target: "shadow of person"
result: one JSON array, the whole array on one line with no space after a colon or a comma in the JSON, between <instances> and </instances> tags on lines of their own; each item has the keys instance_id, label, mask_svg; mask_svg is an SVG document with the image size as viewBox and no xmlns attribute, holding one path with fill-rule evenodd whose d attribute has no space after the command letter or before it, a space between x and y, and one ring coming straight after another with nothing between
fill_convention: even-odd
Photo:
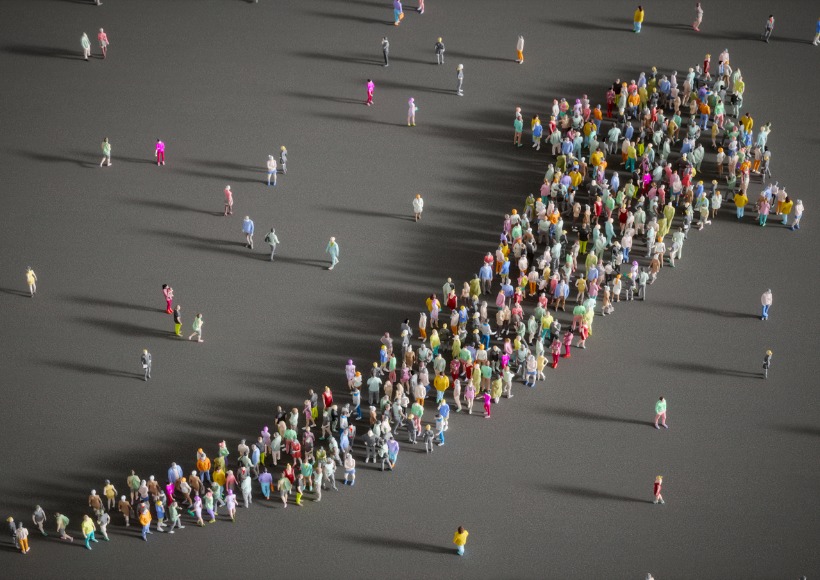
<instances>
[{"instance_id":1,"label":"shadow of person","mask_svg":"<svg viewBox=\"0 0 820 580\"><path fill-rule=\"evenodd\" d=\"M391 549L392 550L402 550L444 554L453 554L455 550L442 545L411 540L394 538L388 538L374 535L372 536L361 534L353 534L351 535L345 535L344 539L349 542L364 546L377 546Z\"/></svg>"},{"instance_id":2,"label":"shadow of person","mask_svg":"<svg viewBox=\"0 0 820 580\"><path fill-rule=\"evenodd\" d=\"M588 500L602 500L626 502L639 503L653 503L651 499L641 499L634 497L615 494L595 489L555 484L547 484L542 487L543 491L561 494Z\"/></svg>"},{"instance_id":3,"label":"shadow of person","mask_svg":"<svg viewBox=\"0 0 820 580\"><path fill-rule=\"evenodd\" d=\"M557 417L582 420L593 421L611 422L650 426L655 426L651 421L646 421L606 415L581 410L564 408L556 408L544 407L545 414Z\"/></svg>"},{"instance_id":4,"label":"shadow of person","mask_svg":"<svg viewBox=\"0 0 820 580\"><path fill-rule=\"evenodd\" d=\"M29 297L30 293L26 291L9 288L0 288L0 292L12 295L20 296L25 297Z\"/></svg>"},{"instance_id":5,"label":"shadow of person","mask_svg":"<svg viewBox=\"0 0 820 580\"><path fill-rule=\"evenodd\" d=\"M79 50L73 51L62 48L42 46L17 44L3 46L2 51L6 53L14 55L64 59L75 60L83 60L83 57Z\"/></svg>"}]
</instances>

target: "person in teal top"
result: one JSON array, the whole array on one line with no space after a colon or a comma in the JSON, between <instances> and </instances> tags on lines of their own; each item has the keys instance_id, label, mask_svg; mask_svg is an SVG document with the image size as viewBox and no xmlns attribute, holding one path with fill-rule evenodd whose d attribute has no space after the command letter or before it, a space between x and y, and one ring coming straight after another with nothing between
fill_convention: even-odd
<instances>
[{"instance_id":1,"label":"person in teal top","mask_svg":"<svg viewBox=\"0 0 820 580\"><path fill-rule=\"evenodd\" d=\"M83 49L83 53L85 60L90 62L89 59L91 49L90 48L90 41L87 35L87 33L83 33L81 40L81 45Z\"/></svg>"},{"instance_id":2,"label":"person in teal top","mask_svg":"<svg viewBox=\"0 0 820 580\"><path fill-rule=\"evenodd\" d=\"M328 270L332 270L339 261L339 245L335 242L335 237L331 237L326 248L326 252L330 255L331 260L331 264L328 268Z\"/></svg>"},{"instance_id":3,"label":"person in teal top","mask_svg":"<svg viewBox=\"0 0 820 580\"><path fill-rule=\"evenodd\" d=\"M111 166L111 145L107 136L103 141L101 145L102 153L103 153L103 157L100 164L101 168L105 163L107 166Z\"/></svg>"},{"instance_id":4,"label":"person in teal top","mask_svg":"<svg viewBox=\"0 0 820 580\"><path fill-rule=\"evenodd\" d=\"M522 147L521 139L523 130L523 120L517 117L514 122L514 145L517 145L518 147Z\"/></svg>"}]
</instances>

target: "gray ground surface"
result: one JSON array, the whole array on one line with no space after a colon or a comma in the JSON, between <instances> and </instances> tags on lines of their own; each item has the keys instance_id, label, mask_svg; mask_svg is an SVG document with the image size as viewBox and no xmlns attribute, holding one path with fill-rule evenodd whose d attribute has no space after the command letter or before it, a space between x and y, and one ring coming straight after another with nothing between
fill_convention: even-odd
<instances>
[{"instance_id":1,"label":"gray ground surface","mask_svg":"<svg viewBox=\"0 0 820 580\"><path fill-rule=\"evenodd\" d=\"M35 536L26 559L5 547L0 556L10 577L149 576L171 573L212 579L234 570L254 576L288 567L304 576L393 576L643 578L789 578L818 572L818 423L816 415L817 315L810 301L817 283L815 201L809 187L819 146L813 109L818 51L809 44L815 26L808 1L783 6L771 45L757 41L770 3L708 3L700 36L687 29L694 13L688 3L654 3L641 36L631 34L631 3L428 1L426 15L408 14L401 28L392 27L389 2L350 0L275 3L106 1L101 8L77 1L4 3L0 31L2 181L5 201L0 256L1 384L0 437L8 457L0 484L1 512L29 520L33 504L68 512L77 525L88 490L110 477L122 492L128 469L162 475L172 460L191 470L196 448L256 435L278 405L296 405L308 389L330 384L341 396L346 358L367 366L380 334L422 309L424 294L438 290L448 275L459 282L476 270L482 252L492 248L502 215L538 186L549 155L511 147L513 107L544 115L552 97L588 95L597 104L614 78L636 78L639 70L683 71L727 46L747 81L746 107L760 124L771 119L774 176L808 207L802 232L735 222L728 207L713 226L691 235L676 271L664 270L645 304L621 305L612 318L598 319L588 349L549 374L547 382L495 407L492 420L455 415L445 446L430 457L404 445L396 473L381 474L361 464L357 486L286 511L277 503L240 511L238 520L144 542L117 525L94 553ZM205 344L174 340L159 290L163 281L174 286L188 328L195 312L205 313ZM79 36L105 26L113 43L107 61L79 59ZM283 143L290 149L290 170L276 189L262 186L264 160ZM341 265L331 273L322 269L325 243L332 234L342 246ZM654 402L661 393L669 399L669 432L651 428ZM240 220L247 213L257 222L257 251L241 247ZM262 236L274 224L282 243L276 264L266 263ZM452 556L450 538L460 523L471 532L466 558ZM756 319L760 293L770 286L776 297L769 323ZM138 381L141 348L154 352L154 381ZM649 504L654 475L665 474L665 507ZM99 169L99 141L107 135L113 143L114 166ZM24 269L29 264L38 272L40 294L25 298ZM222 218L222 188L229 183L235 191L235 216ZM427 202L420 224L410 221L410 199L418 191ZM150 164L156 137L167 141L167 167ZM445 36L447 64L437 68L431 48L437 36ZM764 349L776 352L769 382L758 377ZM513 64L516 34L526 35L526 65ZM456 64L465 64L465 98L453 95ZM409 96L420 106L415 129L403 125ZM362 106L366 78L376 81L376 107ZM381 68L379 40L389 34L392 66Z\"/></svg>"}]
</instances>

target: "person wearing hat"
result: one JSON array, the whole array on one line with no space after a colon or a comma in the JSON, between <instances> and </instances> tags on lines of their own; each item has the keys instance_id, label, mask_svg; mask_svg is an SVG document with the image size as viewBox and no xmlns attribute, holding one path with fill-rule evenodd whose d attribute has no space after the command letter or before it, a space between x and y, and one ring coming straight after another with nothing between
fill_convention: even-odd
<instances>
[{"instance_id":1,"label":"person wearing hat","mask_svg":"<svg viewBox=\"0 0 820 580\"><path fill-rule=\"evenodd\" d=\"M445 47L442 41L442 37L438 37L436 44L435 42L434 48L437 60L437 64L442 65L444 62L444 57Z\"/></svg>"},{"instance_id":2,"label":"person wearing hat","mask_svg":"<svg viewBox=\"0 0 820 580\"><path fill-rule=\"evenodd\" d=\"M768 379L768 371L771 365L772 354L773 354L771 350L766 350L763 362L763 367L764 379Z\"/></svg>"},{"instance_id":3,"label":"person wearing hat","mask_svg":"<svg viewBox=\"0 0 820 580\"><path fill-rule=\"evenodd\" d=\"M276 160L273 155L269 155L267 162L267 174L268 178L267 185L272 186L270 185L276 186L277 172L277 164ZM271 178L274 181L271 185Z\"/></svg>"},{"instance_id":4,"label":"person wearing hat","mask_svg":"<svg viewBox=\"0 0 820 580\"><path fill-rule=\"evenodd\" d=\"M653 502L655 504L665 504L664 500L661 494L663 477L659 474L655 479L653 490L654 497Z\"/></svg>"},{"instance_id":5,"label":"person wearing hat","mask_svg":"<svg viewBox=\"0 0 820 580\"><path fill-rule=\"evenodd\" d=\"M463 71L463 64L459 64L457 67L457 96L463 96L463 90L462 90L464 74Z\"/></svg>"}]
</instances>

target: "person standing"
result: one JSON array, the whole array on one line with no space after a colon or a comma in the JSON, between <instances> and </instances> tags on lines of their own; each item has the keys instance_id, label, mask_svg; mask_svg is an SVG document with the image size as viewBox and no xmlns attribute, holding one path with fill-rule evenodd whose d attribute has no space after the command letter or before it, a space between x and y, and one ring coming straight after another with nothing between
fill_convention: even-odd
<instances>
[{"instance_id":1,"label":"person standing","mask_svg":"<svg viewBox=\"0 0 820 580\"><path fill-rule=\"evenodd\" d=\"M442 65L444 62L445 45L443 43L440 36L434 46L435 54L436 54L437 64Z\"/></svg>"},{"instance_id":2,"label":"person standing","mask_svg":"<svg viewBox=\"0 0 820 580\"><path fill-rule=\"evenodd\" d=\"M165 144L161 139L157 139L155 150L155 157L157 162L157 166L165 165Z\"/></svg>"},{"instance_id":3,"label":"person standing","mask_svg":"<svg viewBox=\"0 0 820 580\"><path fill-rule=\"evenodd\" d=\"M181 306L177 305L173 312L174 327L174 331L175 335L181 337L181 329L182 325L181 312Z\"/></svg>"},{"instance_id":4,"label":"person standing","mask_svg":"<svg viewBox=\"0 0 820 580\"><path fill-rule=\"evenodd\" d=\"M36 287L37 277L35 273L31 267L28 267L26 271L26 280L29 287L30 297L33 297L36 293L37 289Z\"/></svg>"},{"instance_id":5,"label":"person standing","mask_svg":"<svg viewBox=\"0 0 820 580\"><path fill-rule=\"evenodd\" d=\"M166 314L172 314L173 312L172 302L174 296L173 292L173 288L167 284L163 284L162 287L163 294L166 302Z\"/></svg>"},{"instance_id":6,"label":"person standing","mask_svg":"<svg viewBox=\"0 0 820 580\"><path fill-rule=\"evenodd\" d=\"M270 261L273 261L275 252L279 241L274 228L271 228L270 232L265 236L264 240L271 248Z\"/></svg>"},{"instance_id":7,"label":"person standing","mask_svg":"<svg viewBox=\"0 0 820 580\"><path fill-rule=\"evenodd\" d=\"M761 39L768 43L770 38L773 31L775 21L774 16L770 14L766 22L764 31L761 37Z\"/></svg>"},{"instance_id":8,"label":"person standing","mask_svg":"<svg viewBox=\"0 0 820 580\"><path fill-rule=\"evenodd\" d=\"M394 25L398 27L400 23L404 18L404 16L402 4L400 0L393 0L394 16Z\"/></svg>"},{"instance_id":9,"label":"person standing","mask_svg":"<svg viewBox=\"0 0 820 580\"><path fill-rule=\"evenodd\" d=\"M144 381L148 381L151 377L152 356L148 350L144 348L141 358L141 363L144 370Z\"/></svg>"},{"instance_id":10,"label":"person standing","mask_svg":"<svg viewBox=\"0 0 820 580\"><path fill-rule=\"evenodd\" d=\"M232 215L233 200L231 186L226 184L224 191L225 200L224 207L224 216Z\"/></svg>"},{"instance_id":11,"label":"person standing","mask_svg":"<svg viewBox=\"0 0 820 580\"><path fill-rule=\"evenodd\" d=\"M386 36L382 38L381 44L384 60L384 67L389 67L389 41Z\"/></svg>"},{"instance_id":12,"label":"person standing","mask_svg":"<svg viewBox=\"0 0 820 580\"><path fill-rule=\"evenodd\" d=\"M103 28L100 28L97 36L100 46L103 58L104 60L107 55L107 48L109 45L109 40Z\"/></svg>"},{"instance_id":13,"label":"person standing","mask_svg":"<svg viewBox=\"0 0 820 580\"><path fill-rule=\"evenodd\" d=\"M19 548L19 543L17 535L17 528L14 520L11 516L6 519L8 525L9 531L12 539L12 543L15 549Z\"/></svg>"},{"instance_id":14,"label":"person standing","mask_svg":"<svg viewBox=\"0 0 820 580\"><path fill-rule=\"evenodd\" d=\"M699 26L702 22L703 14L703 10L700 2L696 2L696 16L692 26L695 32L700 32Z\"/></svg>"},{"instance_id":15,"label":"person standing","mask_svg":"<svg viewBox=\"0 0 820 580\"><path fill-rule=\"evenodd\" d=\"M108 138L106 137L101 144L101 148L103 155L100 165L101 167L105 164L110 167L111 165L111 145Z\"/></svg>"},{"instance_id":16,"label":"person standing","mask_svg":"<svg viewBox=\"0 0 820 580\"><path fill-rule=\"evenodd\" d=\"M201 313L198 313L195 318L192 325L193 333L189 337L189 341L195 336L197 336L197 342L203 342L202 335L202 325L204 324Z\"/></svg>"},{"instance_id":17,"label":"person standing","mask_svg":"<svg viewBox=\"0 0 820 580\"><path fill-rule=\"evenodd\" d=\"M768 379L768 371L771 365L772 355L773 354L771 350L767 350L764 357L763 362L763 369L764 379Z\"/></svg>"},{"instance_id":18,"label":"person standing","mask_svg":"<svg viewBox=\"0 0 820 580\"><path fill-rule=\"evenodd\" d=\"M459 556L464 556L465 547L469 533L469 532L465 530L463 526L459 526L454 535L453 540L453 544L457 545L456 551Z\"/></svg>"},{"instance_id":19,"label":"person standing","mask_svg":"<svg viewBox=\"0 0 820 580\"><path fill-rule=\"evenodd\" d=\"M463 71L463 64L459 64L457 68L457 96L463 96L463 89L462 91L464 74Z\"/></svg>"},{"instance_id":20,"label":"person standing","mask_svg":"<svg viewBox=\"0 0 820 580\"><path fill-rule=\"evenodd\" d=\"M653 488L653 492L654 496L653 503L658 505L658 503L663 504L665 503L663 498L661 494L663 477L659 475L656 477Z\"/></svg>"},{"instance_id":21,"label":"person standing","mask_svg":"<svg viewBox=\"0 0 820 580\"><path fill-rule=\"evenodd\" d=\"M662 395L657 402L655 408L656 414L654 422L655 429L659 429L659 419L662 426L668 429L668 425L666 423L666 414L667 404L664 397Z\"/></svg>"},{"instance_id":22,"label":"person standing","mask_svg":"<svg viewBox=\"0 0 820 580\"><path fill-rule=\"evenodd\" d=\"M418 5L417 9L416 9L419 14L423 14L424 12L424 0L418 0Z\"/></svg>"},{"instance_id":23,"label":"person standing","mask_svg":"<svg viewBox=\"0 0 820 580\"><path fill-rule=\"evenodd\" d=\"M275 159L273 155L269 155L267 162L267 174L268 178L267 185L271 187L271 178L273 181L273 186L276 186L277 178L277 164Z\"/></svg>"},{"instance_id":24,"label":"person standing","mask_svg":"<svg viewBox=\"0 0 820 580\"><path fill-rule=\"evenodd\" d=\"M329 254L331 260L331 264L328 268L328 270L332 270L339 261L339 245L335 242L335 237L331 237L327 245L326 249L326 253Z\"/></svg>"},{"instance_id":25,"label":"person standing","mask_svg":"<svg viewBox=\"0 0 820 580\"><path fill-rule=\"evenodd\" d=\"M818 20L816 24L816 31L815 36L813 41L813 45L816 46L820 45L820 18L818 18Z\"/></svg>"},{"instance_id":26,"label":"person standing","mask_svg":"<svg viewBox=\"0 0 820 580\"><path fill-rule=\"evenodd\" d=\"M420 194L416 194L416 195L412 202L414 215L414 219L417 223L420 219L423 211L424 201Z\"/></svg>"},{"instance_id":27,"label":"person standing","mask_svg":"<svg viewBox=\"0 0 820 580\"><path fill-rule=\"evenodd\" d=\"M147 542L147 535L152 533L150 529L152 518L149 508L145 505L144 505L138 517L138 519L142 527L141 532L142 539Z\"/></svg>"},{"instance_id":28,"label":"person standing","mask_svg":"<svg viewBox=\"0 0 820 580\"><path fill-rule=\"evenodd\" d=\"M798 199L794 207L794 220L791 227L789 229L793 231L800 229L800 221L802 217L804 209L803 205L802 200Z\"/></svg>"},{"instance_id":29,"label":"person standing","mask_svg":"<svg viewBox=\"0 0 820 580\"><path fill-rule=\"evenodd\" d=\"M633 17L633 30L636 34L641 32L642 24L644 20L645 14L644 10L640 4L635 11Z\"/></svg>"},{"instance_id":30,"label":"person standing","mask_svg":"<svg viewBox=\"0 0 820 580\"><path fill-rule=\"evenodd\" d=\"M375 85L371 79L368 79L366 85L367 98L365 104L370 107L373 103L373 94L375 87Z\"/></svg>"},{"instance_id":31,"label":"person standing","mask_svg":"<svg viewBox=\"0 0 820 580\"><path fill-rule=\"evenodd\" d=\"M523 35L519 35L518 38L516 48L517 53L517 57L516 62L523 65L524 59L524 53L523 55L524 47L524 39Z\"/></svg>"},{"instance_id":32,"label":"person standing","mask_svg":"<svg viewBox=\"0 0 820 580\"><path fill-rule=\"evenodd\" d=\"M242 231L246 237L246 241L245 246L249 248L249 249L253 249L253 245L254 223L249 217L250 216L245 216L242 226Z\"/></svg>"},{"instance_id":33,"label":"person standing","mask_svg":"<svg viewBox=\"0 0 820 580\"><path fill-rule=\"evenodd\" d=\"M23 522L19 522L16 532L16 542L23 555L27 554L30 551L28 539L29 534L28 529L24 527Z\"/></svg>"},{"instance_id":34,"label":"person standing","mask_svg":"<svg viewBox=\"0 0 820 580\"><path fill-rule=\"evenodd\" d=\"M88 62L90 62L89 58L91 53L90 41L88 37L87 33L84 32L81 38L81 45L83 49L83 53L84 59Z\"/></svg>"},{"instance_id":35,"label":"person standing","mask_svg":"<svg viewBox=\"0 0 820 580\"><path fill-rule=\"evenodd\" d=\"M283 175L287 173L287 150L284 145L280 147L279 165L280 164Z\"/></svg>"},{"instance_id":36,"label":"person standing","mask_svg":"<svg viewBox=\"0 0 820 580\"><path fill-rule=\"evenodd\" d=\"M770 307L772 303L772 293L771 289L767 289L761 296L761 301L762 309L761 320L768 320L769 312Z\"/></svg>"},{"instance_id":37,"label":"person standing","mask_svg":"<svg viewBox=\"0 0 820 580\"><path fill-rule=\"evenodd\" d=\"M419 108L415 105L414 98L411 97L408 102L408 107L407 126L415 126L415 114Z\"/></svg>"}]
</instances>

